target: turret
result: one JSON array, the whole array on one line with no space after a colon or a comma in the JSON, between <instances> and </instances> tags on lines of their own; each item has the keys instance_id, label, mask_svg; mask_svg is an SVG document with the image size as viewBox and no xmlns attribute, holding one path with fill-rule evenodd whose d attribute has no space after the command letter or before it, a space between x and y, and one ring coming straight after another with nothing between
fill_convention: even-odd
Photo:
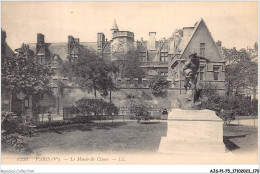
<instances>
[{"instance_id":1,"label":"turret","mask_svg":"<svg viewBox=\"0 0 260 174\"><path fill-rule=\"evenodd\" d=\"M115 19L112 26L111 30L110 28L111 34L111 39L113 39L113 35L114 33L119 31L116 21Z\"/></svg>"}]
</instances>

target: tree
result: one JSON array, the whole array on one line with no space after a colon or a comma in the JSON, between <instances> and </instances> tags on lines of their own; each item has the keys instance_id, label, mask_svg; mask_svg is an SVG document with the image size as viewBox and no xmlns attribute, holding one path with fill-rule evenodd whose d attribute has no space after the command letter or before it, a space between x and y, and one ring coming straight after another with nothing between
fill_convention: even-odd
<instances>
[{"instance_id":1,"label":"tree","mask_svg":"<svg viewBox=\"0 0 260 174\"><path fill-rule=\"evenodd\" d=\"M148 112L148 108L144 105L143 104L139 105L137 105L133 104L132 106L131 104L130 111L130 112L134 114L139 124L142 118L144 118L144 120L149 120L150 118L150 113Z\"/></svg>"},{"instance_id":2,"label":"tree","mask_svg":"<svg viewBox=\"0 0 260 174\"><path fill-rule=\"evenodd\" d=\"M169 88L170 82L168 82L164 76L157 75L157 76L151 78L150 80L150 84L149 86L152 91L152 92L155 96L159 96L166 97L167 95L167 89Z\"/></svg>"},{"instance_id":3,"label":"tree","mask_svg":"<svg viewBox=\"0 0 260 174\"><path fill-rule=\"evenodd\" d=\"M229 65L226 66L226 80L227 84L226 84L228 92L228 96L230 92L231 91L235 92L236 95L238 95L240 89L244 89L248 87L252 88L256 88L258 79L257 74L258 69L257 64L256 62L246 61L239 61L239 62Z\"/></svg>"},{"instance_id":4,"label":"tree","mask_svg":"<svg viewBox=\"0 0 260 174\"><path fill-rule=\"evenodd\" d=\"M47 93L51 94L52 93L52 89L50 85L51 76L54 74L52 70L49 67L38 64L23 57L15 58L2 57L2 64L1 66L2 76L1 80L2 84L2 92L5 91L9 91L10 93L10 105L11 107L11 102L12 96L17 94L21 92L25 94L26 95L42 95L43 93ZM10 110L11 112L11 108L10 106Z\"/></svg>"},{"instance_id":5,"label":"tree","mask_svg":"<svg viewBox=\"0 0 260 174\"><path fill-rule=\"evenodd\" d=\"M128 78L132 79L134 78L138 78L139 80L145 77L145 73L141 67L140 66L139 58L139 54L137 50L132 49L126 52L116 52L112 55L118 59L113 62L117 66L119 77L124 78Z\"/></svg>"},{"instance_id":6,"label":"tree","mask_svg":"<svg viewBox=\"0 0 260 174\"><path fill-rule=\"evenodd\" d=\"M226 79L227 95L231 96L230 95L230 93L235 92L236 96L237 95L241 92L238 90L242 89L242 90L249 87L250 88L256 88L257 84L257 71L258 71L256 62L252 62L249 55L244 48L238 51L235 48L231 49L225 49L224 47L223 52L226 63L225 74Z\"/></svg>"},{"instance_id":7,"label":"tree","mask_svg":"<svg viewBox=\"0 0 260 174\"><path fill-rule=\"evenodd\" d=\"M68 61L64 63L61 67L61 71L63 75L67 77L80 87L83 89L87 89L90 92L94 92L95 98L96 96L96 91L98 91L102 93L102 95L107 96L109 91L117 90L113 82L112 77L112 72L116 70L115 69L114 65L101 58L95 53L89 50L85 50L84 55L80 55L78 58L73 61Z\"/></svg>"}]
</instances>

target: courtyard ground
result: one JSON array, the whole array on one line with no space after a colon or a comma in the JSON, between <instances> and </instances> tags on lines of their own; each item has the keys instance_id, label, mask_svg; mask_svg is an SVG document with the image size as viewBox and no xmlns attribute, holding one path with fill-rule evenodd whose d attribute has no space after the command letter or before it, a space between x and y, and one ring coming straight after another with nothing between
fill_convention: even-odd
<instances>
[{"instance_id":1,"label":"courtyard ground","mask_svg":"<svg viewBox=\"0 0 260 174\"><path fill-rule=\"evenodd\" d=\"M112 123L110 122L104 122L100 124L96 123L92 125L78 127L68 128L61 130L34 133L33 138L25 137L25 141L33 152L37 155L41 155L47 152L58 153L74 153L89 152L93 153L98 152L115 152L136 153L140 152L145 153L156 153L158 149L160 142L162 136L166 136L167 128L167 122L159 121L154 121L144 124L139 124L135 121L117 122ZM258 143L258 138L257 133L258 127L256 126L230 125L232 126L224 126L224 141L227 150L236 153L242 153L253 152L257 150Z\"/></svg>"}]
</instances>

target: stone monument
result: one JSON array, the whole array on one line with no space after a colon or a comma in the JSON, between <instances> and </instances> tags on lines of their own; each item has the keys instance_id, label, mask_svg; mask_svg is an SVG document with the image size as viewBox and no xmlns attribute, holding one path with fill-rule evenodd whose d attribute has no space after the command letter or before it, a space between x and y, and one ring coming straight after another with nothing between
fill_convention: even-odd
<instances>
[{"instance_id":1,"label":"stone monument","mask_svg":"<svg viewBox=\"0 0 260 174\"><path fill-rule=\"evenodd\" d=\"M225 146L223 142L223 123L222 119L217 116L214 111L204 109L203 111L201 108L201 102L198 101L201 91L196 88L197 81L197 77L200 61L201 58L209 62L207 58L197 56L197 53L194 52L190 54L189 58L180 71L183 76L185 77L184 82L185 94L180 95L177 100L179 105L180 109L173 109L168 115L167 126L168 128L166 137L162 137L161 140L158 152L163 153L179 153L194 154L209 153L225 153ZM187 91L190 87L191 92Z\"/></svg>"}]
</instances>

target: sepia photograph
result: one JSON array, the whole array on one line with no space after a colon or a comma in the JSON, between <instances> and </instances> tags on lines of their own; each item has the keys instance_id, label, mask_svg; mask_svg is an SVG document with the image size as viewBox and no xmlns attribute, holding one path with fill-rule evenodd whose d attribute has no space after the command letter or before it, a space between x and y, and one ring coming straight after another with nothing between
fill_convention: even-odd
<instances>
[{"instance_id":1,"label":"sepia photograph","mask_svg":"<svg viewBox=\"0 0 260 174\"><path fill-rule=\"evenodd\" d=\"M8 164L215 164L258 164L258 1L188 1L184 2L172 1L162 2L98 1L94 2L24 1L1 1L1 164ZM234 173L239 171L226 169L221 171L208 170L208 173ZM259 169L244 169L246 173L259 173ZM1 172L11 173L7 169ZM28 169L27 173L35 173Z\"/></svg>"}]
</instances>

